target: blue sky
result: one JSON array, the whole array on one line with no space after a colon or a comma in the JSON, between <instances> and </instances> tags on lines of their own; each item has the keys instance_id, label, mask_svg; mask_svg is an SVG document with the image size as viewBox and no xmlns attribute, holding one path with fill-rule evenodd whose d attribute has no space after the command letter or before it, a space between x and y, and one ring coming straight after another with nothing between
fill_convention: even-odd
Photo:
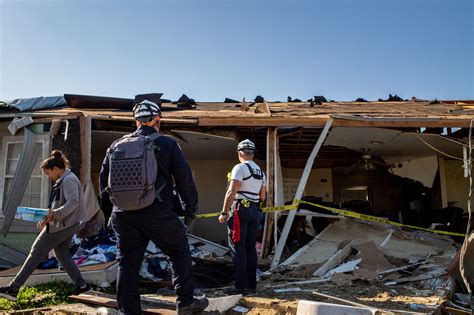
<instances>
[{"instance_id":1,"label":"blue sky","mask_svg":"<svg viewBox=\"0 0 474 315\"><path fill-rule=\"evenodd\" d=\"M323 95L330 99L351 101L359 97L374 100L396 93L404 98L474 99L474 0L364 0L302 1L298 0L262 1L199 0L137 1L87 0L83 1L49 0L44 1L0 0L0 99L58 95L69 93L133 98L134 94L162 92L165 98L176 100L182 93L201 101L221 101L226 97L251 100L259 94L270 100L286 100L287 95L305 100L315 95Z\"/></svg>"}]
</instances>

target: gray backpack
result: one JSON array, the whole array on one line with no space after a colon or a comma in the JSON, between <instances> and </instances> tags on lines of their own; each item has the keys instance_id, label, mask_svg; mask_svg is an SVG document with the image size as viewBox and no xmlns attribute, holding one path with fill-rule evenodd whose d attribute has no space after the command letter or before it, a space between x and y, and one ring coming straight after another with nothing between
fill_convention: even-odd
<instances>
[{"instance_id":1,"label":"gray backpack","mask_svg":"<svg viewBox=\"0 0 474 315\"><path fill-rule=\"evenodd\" d=\"M138 210L150 205L154 202L155 198L159 198L159 193L155 187L155 183L157 176L158 167L155 152L156 145L153 142L161 136L159 133L154 133L148 136L135 134L134 133L124 136L113 143L108 150L109 158L109 169L108 186L106 190L109 194L110 200L114 205L123 210Z\"/></svg>"}]
</instances>

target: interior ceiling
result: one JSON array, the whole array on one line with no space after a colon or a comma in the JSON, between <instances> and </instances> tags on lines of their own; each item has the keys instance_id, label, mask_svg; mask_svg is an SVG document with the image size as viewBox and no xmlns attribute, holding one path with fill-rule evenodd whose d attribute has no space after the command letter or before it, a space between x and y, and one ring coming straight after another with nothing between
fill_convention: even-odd
<instances>
[{"instance_id":1,"label":"interior ceiling","mask_svg":"<svg viewBox=\"0 0 474 315\"><path fill-rule=\"evenodd\" d=\"M333 127L329 134L315 161L314 168L330 168L351 166L362 158L363 149L368 149L370 155L379 156L391 162L437 155L435 151L420 140L418 136L437 149L457 157L462 157L462 146L452 141L447 140L438 134L416 133L409 129L405 132L400 130L379 128L347 127ZM215 129L205 128L190 128L183 130L179 128L163 130L165 134L176 139L180 145L187 159L214 160L237 160L235 151L238 141L248 138L255 142L257 148L256 159L266 161L267 128L240 128L232 127L224 128L220 127ZM308 157L321 133L322 128L298 128L278 128L279 150L282 167L287 168L304 168ZM115 139L124 133L107 131L101 134L100 138L94 138L96 148L105 152L105 148Z\"/></svg>"},{"instance_id":2,"label":"interior ceiling","mask_svg":"<svg viewBox=\"0 0 474 315\"><path fill-rule=\"evenodd\" d=\"M192 160L233 160L237 159L236 153L237 141L232 138L219 136L203 133L190 131L172 130L169 135L174 137L178 142L186 158Z\"/></svg>"},{"instance_id":3,"label":"interior ceiling","mask_svg":"<svg viewBox=\"0 0 474 315\"><path fill-rule=\"evenodd\" d=\"M313 148L321 133L322 129L318 128L304 128L282 128L278 129L279 145L279 151L282 167L287 168L304 168L307 160ZM362 153L358 152L339 146L323 146L320 151L314 164L314 168L321 168L344 167L352 164L361 157ZM267 128L238 128L237 133L240 140L248 138L255 142L257 149L257 158L265 160L267 135Z\"/></svg>"},{"instance_id":4,"label":"interior ceiling","mask_svg":"<svg viewBox=\"0 0 474 315\"><path fill-rule=\"evenodd\" d=\"M325 142L326 145L342 146L352 150L361 151L368 148L370 154L378 155L384 157L424 157L437 155L441 154L423 142L420 138L433 147L452 156L462 158L463 154L462 149L462 145L437 134L432 134L409 132L404 132L397 130L378 128L340 127L335 127L330 132L328 137Z\"/></svg>"}]
</instances>

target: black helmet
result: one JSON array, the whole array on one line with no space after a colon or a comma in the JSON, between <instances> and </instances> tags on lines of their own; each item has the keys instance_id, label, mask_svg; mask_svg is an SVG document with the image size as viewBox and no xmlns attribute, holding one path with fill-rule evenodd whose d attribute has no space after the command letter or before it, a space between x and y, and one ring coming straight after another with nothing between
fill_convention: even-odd
<instances>
[{"instance_id":1,"label":"black helmet","mask_svg":"<svg viewBox=\"0 0 474 315\"><path fill-rule=\"evenodd\" d=\"M159 107L156 103L147 100L143 100L143 101L135 105L133 109L133 114L135 119L142 122L147 122L152 121L156 116L161 117L161 111Z\"/></svg>"},{"instance_id":2,"label":"black helmet","mask_svg":"<svg viewBox=\"0 0 474 315\"><path fill-rule=\"evenodd\" d=\"M256 150L256 146L255 145L251 140L247 139L245 139L239 143L237 147L237 151L250 151L254 152Z\"/></svg>"}]
</instances>

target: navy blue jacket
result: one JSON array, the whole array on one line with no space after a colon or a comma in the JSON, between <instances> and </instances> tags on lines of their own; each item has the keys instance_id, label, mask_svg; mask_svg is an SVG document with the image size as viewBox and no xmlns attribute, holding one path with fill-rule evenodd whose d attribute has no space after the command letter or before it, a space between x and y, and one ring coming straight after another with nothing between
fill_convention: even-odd
<instances>
[{"instance_id":1,"label":"navy blue jacket","mask_svg":"<svg viewBox=\"0 0 474 315\"><path fill-rule=\"evenodd\" d=\"M157 188L165 185L160 194L163 202L160 202L156 199L154 203L146 208L154 209L159 208L169 208L173 207L173 189L171 185L171 176L175 178L176 188L186 206L186 211L188 215L194 214L198 208L198 196L191 170L180 148L175 140L169 137L161 136L154 142L157 146L155 152L158 164L158 174L155 186ZM109 164L109 157L106 153L102 166L99 179L102 198L108 198L108 193L104 190L108 186ZM157 131L152 127L146 126L140 126L134 133L138 134L149 135ZM121 212L122 210L114 206L113 209L114 212Z\"/></svg>"}]
</instances>

